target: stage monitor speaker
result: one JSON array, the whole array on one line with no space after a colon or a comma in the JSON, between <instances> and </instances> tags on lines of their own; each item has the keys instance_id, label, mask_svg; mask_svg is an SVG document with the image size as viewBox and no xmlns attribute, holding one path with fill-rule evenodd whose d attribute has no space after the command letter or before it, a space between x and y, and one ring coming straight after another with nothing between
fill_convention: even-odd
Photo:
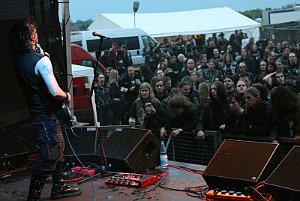
<instances>
[{"instance_id":1,"label":"stage monitor speaker","mask_svg":"<svg viewBox=\"0 0 300 201\"><path fill-rule=\"evenodd\" d=\"M24 165L27 160L27 156L29 152L27 148L19 138L14 132L13 130L9 129L3 129L5 130L0 130L0 169L4 169L9 167L6 166L18 167L16 166Z\"/></svg>"},{"instance_id":2,"label":"stage monitor speaker","mask_svg":"<svg viewBox=\"0 0 300 201\"><path fill-rule=\"evenodd\" d=\"M159 142L155 137L150 130L138 129L133 129L125 128L120 131L114 131L104 144L104 148L107 160L108 166L107 171L133 172L141 172L147 169L151 169L159 165L159 160L160 146Z\"/></svg>"},{"instance_id":3,"label":"stage monitor speaker","mask_svg":"<svg viewBox=\"0 0 300 201\"><path fill-rule=\"evenodd\" d=\"M203 177L210 189L218 188L223 189L231 189L242 190L246 187L253 186L259 182L266 179L279 163L277 155L279 154L278 144L274 144L261 142L244 141L236 140L224 140L214 156L208 165L204 173L203 172Z\"/></svg>"},{"instance_id":4,"label":"stage monitor speaker","mask_svg":"<svg viewBox=\"0 0 300 201\"><path fill-rule=\"evenodd\" d=\"M271 193L275 199L275 200L286 201L286 200L293 201L299 201L300 199L300 146L294 146L292 149L281 162L278 166L272 173L266 181L266 185L270 189Z\"/></svg>"}]
</instances>

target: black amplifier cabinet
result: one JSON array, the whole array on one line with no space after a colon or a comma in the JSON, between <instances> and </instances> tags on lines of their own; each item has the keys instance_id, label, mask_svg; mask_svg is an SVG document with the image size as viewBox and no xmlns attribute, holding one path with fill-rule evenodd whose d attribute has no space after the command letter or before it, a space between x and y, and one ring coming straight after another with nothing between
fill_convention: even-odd
<instances>
[{"instance_id":1,"label":"black amplifier cabinet","mask_svg":"<svg viewBox=\"0 0 300 201\"><path fill-rule=\"evenodd\" d=\"M70 166L79 165L89 163L93 163L99 165L102 163L102 156L100 150L101 145L100 144L99 137L102 133L94 126L80 126L82 127L67 128L65 133L63 130L65 142L65 150L64 155L65 153L66 162L70 164ZM78 158L80 161L79 163Z\"/></svg>"},{"instance_id":2,"label":"black amplifier cabinet","mask_svg":"<svg viewBox=\"0 0 300 201\"><path fill-rule=\"evenodd\" d=\"M9 166L16 167L23 165L24 165L27 160L27 157L29 152L27 148L20 139L14 132L13 130L9 129L2 129L4 130L0 130L0 170L3 169L9 168Z\"/></svg>"}]
</instances>

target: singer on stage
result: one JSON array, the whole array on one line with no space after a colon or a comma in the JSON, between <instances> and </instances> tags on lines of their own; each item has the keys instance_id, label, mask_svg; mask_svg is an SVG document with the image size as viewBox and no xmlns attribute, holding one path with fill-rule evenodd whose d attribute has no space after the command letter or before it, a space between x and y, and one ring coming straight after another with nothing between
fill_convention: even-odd
<instances>
[{"instance_id":1,"label":"singer on stage","mask_svg":"<svg viewBox=\"0 0 300 201\"><path fill-rule=\"evenodd\" d=\"M58 109L62 101L69 103L71 97L69 93L63 91L59 86L54 76L51 62L49 57L36 51L38 40L38 36L35 24L33 21L26 19L18 22L14 25L11 31L10 36L11 47L12 51L16 74L23 93L27 100L32 123L37 132L37 138L40 144L39 155L38 159L31 168L32 173L28 196L28 201L35 201L40 199L41 192L47 177L51 174L53 183L50 199L56 199L69 196L73 196L81 194L79 188L65 185L62 179L62 167L64 159L63 150L64 152L64 139L62 134L60 122L57 116Z\"/></svg>"}]
</instances>

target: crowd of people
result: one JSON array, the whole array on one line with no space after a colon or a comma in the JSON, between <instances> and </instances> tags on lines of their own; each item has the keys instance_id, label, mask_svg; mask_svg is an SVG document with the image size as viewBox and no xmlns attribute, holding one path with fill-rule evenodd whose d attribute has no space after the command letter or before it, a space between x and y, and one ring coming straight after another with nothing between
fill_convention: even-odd
<instances>
[{"instance_id":1,"label":"crowd of people","mask_svg":"<svg viewBox=\"0 0 300 201\"><path fill-rule=\"evenodd\" d=\"M198 139L204 140L206 136L205 131L210 130L219 131L223 133L240 134L251 136L269 137L270 142L277 142L280 137L286 137L293 138L299 142L300 128L299 90L300 70L300 41L296 44L290 44L286 41L273 43L273 40L248 38L246 33L241 30L236 30L228 39L224 38L224 33L214 34L205 41L204 48L198 44L198 37L192 36L183 37L179 36L170 41L166 38L154 48L149 42L143 53L146 63L137 70L132 65L130 55L126 51L117 61L122 63L122 72L117 72L114 66L109 67L106 75L100 74L96 86L98 116L102 124L138 124L146 129L150 129L159 137L163 139L170 134L177 136L186 132L195 131ZM121 73L120 80L115 80L116 73Z\"/></svg>"},{"instance_id":2,"label":"crowd of people","mask_svg":"<svg viewBox=\"0 0 300 201\"><path fill-rule=\"evenodd\" d=\"M117 62L122 64L122 68L118 69L114 66L107 66L106 74L99 74L94 85L98 117L102 125L109 124L129 124L133 126L137 123L141 127L151 130L159 139L164 139L169 135L176 137L195 130L195 137L201 140L206 140L206 132L210 130L239 135L244 135L254 137L268 137L269 141L275 143L280 142L281 137L292 138L295 143L300 143L300 109L297 84L300 76L300 43L293 45L284 41L275 45L272 40L260 40L256 41L252 38L248 39L247 34L237 30L227 41L221 32L217 38L215 34L207 40L204 50L197 45L197 37L189 36L185 39L180 35L172 41L165 40L155 48L150 44L144 49L145 64L137 70L132 66L130 55L124 45L119 53ZM50 199L56 199L81 195L79 187L65 184L63 178L63 168L65 144L61 128L63 122L61 106L70 102L72 96L60 88L54 75L49 53L42 54L38 46L38 35L35 23L28 18L17 22L12 28L10 36L10 41L15 70L20 86L28 103L28 108L31 116L32 124L36 130L39 146L37 159L31 167L32 173L27 201L40 200L41 192L48 176L52 176L52 185ZM287 151L292 147L287 145Z\"/></svg>"}]
</instances>

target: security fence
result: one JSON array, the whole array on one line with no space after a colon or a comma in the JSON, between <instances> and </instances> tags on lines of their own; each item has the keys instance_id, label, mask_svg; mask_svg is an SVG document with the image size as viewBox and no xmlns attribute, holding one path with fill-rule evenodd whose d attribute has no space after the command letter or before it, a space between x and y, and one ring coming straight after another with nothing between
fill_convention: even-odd
<instances>
[{"instance_id":1,"label":"security fence","mask_svg":"<svg viewBox=\"0 0 300 201\"><path fill-rule=\"evenodd\" d=\"M205 131L205 140L200 140L196 138L197 134L194 132L187 132L181 133L175 137L170 137L164 141L167 146L169 159L174 161L197 164L203 165L207 165L217 151L224 139L231 139L252 141L271 142L273 138L269 137L255 137L247 136L240 134L241 135L222 134L216 131ZM75 133L76 136L86 136L82 131L89 131L89 138L95 138L95 141L91 140L87 140L73 137L79 141L78 144L83 144L81 143L85 141L91 144L93 141L95 146L95 152L98 156L101 155L101 148L102 150L101 144L105 143L106 139L115 131L120 130L124 128L130 128L130 125L115 125L111 126L101 126L98 130L94 127L78 127ZM289 145L293 146L293 140L290 138L279 138L280 142ZM156 138L160 140L158 135Z\"/></svg>"},{"instance_id":2,"label":"security fence","mask_svg":"<svg viewBox=\"0 0 300 201\"><path fill-rule=\"evenodd\" d=\"M176 137L171 137L165 140L165 144L167 144L169 160L196 164L207 165L217 150L220 144L220 134L215 131L206 131L206 135L205 140L197 140L195 132L189 132L181 133ZM108 136L116 130L124 128L130 128L129 125L125 125L119 126L104 126L100 127L99 138L98 137L100 144L104 143Z\"/></svg>"}]
</instances>

